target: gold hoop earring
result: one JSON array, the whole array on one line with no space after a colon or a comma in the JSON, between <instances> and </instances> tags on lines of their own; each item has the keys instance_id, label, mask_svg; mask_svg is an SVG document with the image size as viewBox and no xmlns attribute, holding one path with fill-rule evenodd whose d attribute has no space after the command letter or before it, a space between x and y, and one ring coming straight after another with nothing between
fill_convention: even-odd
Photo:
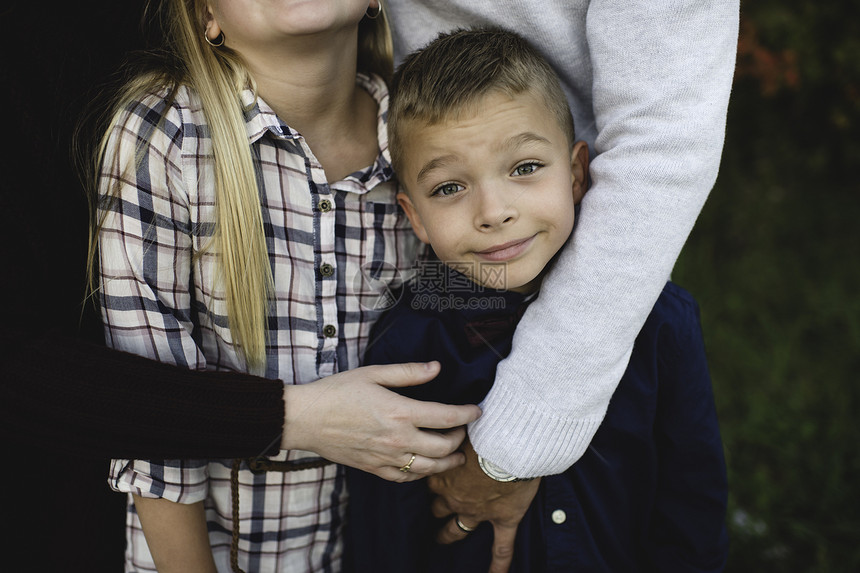
<instances>
[{"instance_id":1,"label":"gold hoop earring","mask_svg":"<svg viewBox=\"0 0 860 573\"><path fill-rule=\"evenodd\" d=\"M372 12L370 7L367 8L365 15L367 18L372 20L378 18L382 11L382 2L380 1L375 10Z\"/></svg>"},{"instance_id":2,"label":"gold hoop earring","mask_svg":"<svg viewBox=\"0 0 860 573\"><path fill-rule=\"evenodd\" d=\"M219 47L223 45L225 40L223 32L219 32L219 34L214 41L209 39L208 35L204 31L204 38L209 45L213 47Z\"/></svg>"}]
</instances>

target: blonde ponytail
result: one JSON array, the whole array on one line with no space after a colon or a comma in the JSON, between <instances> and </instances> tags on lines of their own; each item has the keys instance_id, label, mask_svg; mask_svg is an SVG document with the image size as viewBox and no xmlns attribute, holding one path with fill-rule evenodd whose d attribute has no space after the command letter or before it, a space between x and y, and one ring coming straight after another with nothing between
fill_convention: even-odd
<instances>
[{"instance_id":1,"label":"blonde ponytail","mask_svg":"<svg viewBox=\"0 0 860 573\"><path fill-rule=\"evenodd\" d=\"M109 122L94 156L96 160L88 167L89 177L91 225L88 264L91 296L96 288L97 237L104 218L97 218L99 204L114 199L119 185L109 190L106 198L99 198L99 178L104 162L110 159L105 154L111 131L126 117L128 104L147 93L169 86L171 100L180 85L188 85L198 93L211 135L215 182L216 225L214 235L203 251L211 249L217 253L232 341L244 357L249 371L261 374L265 368L268 331L267 321L270 297L275 290L269 261L256 173L247 134L241 93L248 87L255 91L253 82L237 55L226 47L214 49L204 42L202 25L205 20L205 4L192 0L166 0L167 12L160 15L171 57L161 54L157 70L138 74L126 83L118 95ZM140 145L136 156L143 151Z\"/></svg>"},{"instance_id":2,"label":"blonde ponytail","mask_svg":"<svg viewBox=\"0 0 860 573\"><path fill-rule=\"evenodd\" d=\"M241 349L250 370L260 372L265 365L268 326L267 322L269 299L274 289L261 208L260 193L248 139L241 96L243 90L254 84L238 57L228 47L213 48L205 42L201 29L202 15L185 10L174 10L181 13L173 15L177 22L177 51L187 64L188 82L198 94L209 126L214 155L216 222L214 241L218 253L231 334L235 345ZM173 2L174 7L181 3Z\"/></svg>"}]
</instances>

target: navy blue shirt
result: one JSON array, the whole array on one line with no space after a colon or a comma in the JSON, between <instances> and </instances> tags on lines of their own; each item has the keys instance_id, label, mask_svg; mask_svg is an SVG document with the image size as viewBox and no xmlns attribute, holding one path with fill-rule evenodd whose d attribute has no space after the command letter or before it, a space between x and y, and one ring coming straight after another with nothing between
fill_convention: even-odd
<instances>
[{"instance_id":1,"label":"navy blue shirt","mask_svg":"<svg viewBox=\"0 0 860 573\"><path fill-rule=\"evenodd\" d=\"M668 282L636 340L628 368L610 402L605 418L584 456L563 474L543 478L538 494L518 528L512 572L715 572L724 569L728 545L725 521L727 497L726 470L696 301L684 290ZM466 286L453 271L442 278L457 282L457 289L420 280L406 284L398 303L376 324L365 358L365 365L439 360L443 368L435 381L402 392L416 398L449 403L479 403L494 381L496 364L510 352L513 330L528 301L520 294ZM399 485L348 467L349 496L345 569L356 573L422 571L445 573L487 571L490 561L493 528L486 521L463 541L442 547L432 541L442 523L430 514L431 495L424 480Z\"/></svg>"}]
</instances>

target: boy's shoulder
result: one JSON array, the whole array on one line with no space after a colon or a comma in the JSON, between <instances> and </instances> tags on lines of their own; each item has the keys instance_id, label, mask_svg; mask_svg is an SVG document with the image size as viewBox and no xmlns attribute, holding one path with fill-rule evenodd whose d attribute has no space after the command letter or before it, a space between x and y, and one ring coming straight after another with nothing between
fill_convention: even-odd
<instances>
[{"instance_id":1,"label":"boy's shoulder","mask_svg":"<svg viewBox=\"0 0 860 573\"><path fill-rule=\"evenodd\" d=\"M699 304L690 292L672 281L668 281L664 287L653 307L651 314L667 319L676 318L687 318L691 314L698 317L699 311Z\"/></svg>"},{"instance_id":2,"label":"boy's shoulder","mask_svg":"<svg viewBox=\"0 0 860 573\"><path fill-rule=\"evenodd\" d=\"M702 334L699 305L690 292L669 280L658 297L637 338L636 347L642 350L653 345L662 354L669 352L683 356L689 348L701 346Z\"/></svg>"}]
</instances>

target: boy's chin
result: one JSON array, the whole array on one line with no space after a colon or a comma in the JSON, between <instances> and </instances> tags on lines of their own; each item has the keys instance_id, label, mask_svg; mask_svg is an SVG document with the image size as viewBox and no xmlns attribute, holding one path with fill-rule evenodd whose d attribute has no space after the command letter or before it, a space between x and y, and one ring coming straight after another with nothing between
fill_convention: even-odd
<instances>
[{"instance_id":1,"label":"boy's chin","mask_svg":"<svg viewBox=\"0 0 860 573\"><path fill-rule=\"evenodd\" d=\"M541 281L541 277L508 277L503 274L499 277L493 277L489 280L472 280L486 288L495 290L510 291L525 294L535 292L539 288Z\"/></svg>"},{"instance_id":2,"label":"boy's chin","mask_svg":"<svg viewBox=\"0 0 860 573\"><path fill-rule=\"evenodd\" d=\"M534 292L538 290L540 286L541 282L541 277L539 276L526 283L504 289L523 294L529 294Z\"/></svg>"},{"instance_id":3,"label":"boy's chin","mask_svg":"<svg viewBox=\"0 0 860 573\"><path fill-rule=\"evenodd\" d=\"M486 289L517 292L526 294L536 291L541 284L542 272L535 276L530 273L525 276L511 276L507 263L482 263L478 264L472 263L461 263L446 261L446 265L458 272L474 283Z\"/></svg>"}]
</instances>

